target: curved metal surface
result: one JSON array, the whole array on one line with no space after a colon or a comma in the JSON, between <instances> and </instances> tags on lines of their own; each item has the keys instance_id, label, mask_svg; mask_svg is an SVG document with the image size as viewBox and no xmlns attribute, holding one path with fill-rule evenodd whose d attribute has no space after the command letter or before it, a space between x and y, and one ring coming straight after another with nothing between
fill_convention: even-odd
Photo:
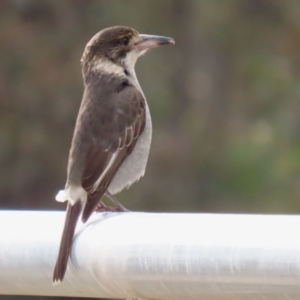
<instances>
[{"instance_id":1,"label":"curved metal surface","mask_svg":"<svg viewBox=\"0 0 300 300\"><path fill-rule=\"evenodd\" d=\"M71 260L64 282L57 286L52 286L51 279L63 223L64 212L29 212L1 211L0 219L0 294L41 295L122 298L132 297L146 299L186 299L300 299L300 241L299 237L300 217L296 216L196 214L115 213L94 215L91 221L79 229L74 241Z\"/></svg>"}]
</instances>

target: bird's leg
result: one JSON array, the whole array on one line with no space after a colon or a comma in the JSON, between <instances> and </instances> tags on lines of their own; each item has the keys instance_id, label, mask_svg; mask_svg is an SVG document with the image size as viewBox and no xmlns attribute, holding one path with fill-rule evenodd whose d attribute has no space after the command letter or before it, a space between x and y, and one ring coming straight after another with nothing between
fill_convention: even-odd
<instances>
[{"instance_id":1,"label":"bird's leg","mask_svg":"<svg viewBox=\"0 0 300 300\"><path fill-rule=\"evenodd\" d=\"M116 208L112 207L106 205L102 202L101 201L97 207L96 206L95 212L99 213L102 212L112 212L116 210L114 209Z\"/></svg>"},{"instance_id":2,"label":"bird's leg","mask_svg":"<svg viewBox=\"0 0 300 300\"><path fill-rule=\"evenodd\" d=\"M113 211L124 212L129 212L129 210L124 207L108 190L106 190L105 195L107 197L112 201L115 206L113 209L115 210Z\"/></svg>"}]
</instances>

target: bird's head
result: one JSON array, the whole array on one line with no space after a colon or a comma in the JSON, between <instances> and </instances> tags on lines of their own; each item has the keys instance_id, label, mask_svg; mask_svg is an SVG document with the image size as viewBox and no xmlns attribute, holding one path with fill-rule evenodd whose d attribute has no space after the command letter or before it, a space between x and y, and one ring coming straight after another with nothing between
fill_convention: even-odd
<instances>
[{"instance_id":1,"label":"bird's head","mask_svg":"<svg viewBox=\"0 0 300 300\"><path fill-rule=\"evenodd\" d=\"M160 36L139 34L136 30L128 27L120 26L107 28L97 33L87 44L82 57L81 62L84 68L92 69L95 68L101 70L101 66L107 66L110 62L110 64L119 66L123 68L133 68L138 57L143 54L149 49L158 47L164 45L176 43L172 38Z\"/></svg>"}]
</instances>

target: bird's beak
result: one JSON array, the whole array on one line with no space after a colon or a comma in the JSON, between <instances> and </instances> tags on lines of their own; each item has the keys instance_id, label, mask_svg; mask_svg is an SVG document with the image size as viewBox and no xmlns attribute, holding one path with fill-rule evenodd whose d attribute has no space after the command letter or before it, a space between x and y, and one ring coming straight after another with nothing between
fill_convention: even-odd
<instances>
[{"instance_id":1,"label":"bird's beak","mask_svg":"<svg viewBox=\"0 0 300 300\"><path fill-rule=\"evenodd\" d=\"M144 34L140 34L139 36L139 40L134 44L134 48L139 51L147 50L153 48L159 47L159 46L171 44L175 44L175 42L173 38L161 36L149 35Z\"/></svg>"}]
</instances>

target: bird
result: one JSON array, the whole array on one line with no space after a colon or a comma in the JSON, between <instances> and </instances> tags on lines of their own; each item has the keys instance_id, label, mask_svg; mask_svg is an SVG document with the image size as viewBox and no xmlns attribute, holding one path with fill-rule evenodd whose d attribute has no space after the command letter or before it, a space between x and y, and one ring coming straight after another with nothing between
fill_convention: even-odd
<instances>
[{"instance_id":1,"label":"bird","mask_svg":"<svg viewBox=\"0 0 300 300\"><path fill-rule=\"evenodd\" d=\"M94 211L102 212L107 211L128 211L117 199L114 195L138 180L144 175L150 148L152 136L152 122L147 102L135 73L135 64L139 56L143 55L147 50L161 46L175 43L173 38L163 36L140 34L137 30L124 26L114 26L102 30L95 34L85 47L81 60L82 73L84 88L83 96L77 117L69 154L65 189L58 192L55 199L60 202L67 202L65 221L53 276L53 285L61 282L65 275L71 250L72 242L79 217L85 223ZM105 195L114 203L113 207L105 205L102 200Z\"/></svg>"}]
</instances>

